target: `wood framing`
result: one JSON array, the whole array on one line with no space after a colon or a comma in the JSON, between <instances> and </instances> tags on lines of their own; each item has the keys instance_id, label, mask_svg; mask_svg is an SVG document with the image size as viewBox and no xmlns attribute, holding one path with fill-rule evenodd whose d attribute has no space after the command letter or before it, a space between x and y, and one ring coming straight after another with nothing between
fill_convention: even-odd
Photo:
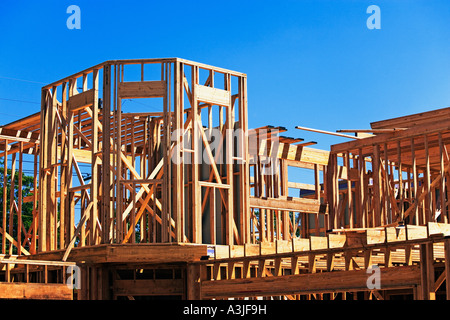
<instances>
[{"instance_id":1,"label":"wood framing","mask_svg":"<svg viewBox=\"0 0 450 320\"><path fill-rule=\"evenodd\" d=\"M371 123L371 129L339 130L356 136L299 126L295 128L352 139L325 150L312 148L317 142L284 136L287 128L270 125L249 129L248 120L247 76L243 73L178 58L106 61L42 87L40 112L0 127L0 158L3 164L0 185L0 298L31 299L119 299L150 298L204 299L241 298L288 299L389 299L395 295L415 299L450 299L449 198L450 160L447 146L450 142L450 114L448 108ZM381 288L373 288L366 282L374 265L380 267ZM69 267L79 270L80 287L66 286ZM34 177L25 186L24 174Z\"/></svg>"}]
</instances>

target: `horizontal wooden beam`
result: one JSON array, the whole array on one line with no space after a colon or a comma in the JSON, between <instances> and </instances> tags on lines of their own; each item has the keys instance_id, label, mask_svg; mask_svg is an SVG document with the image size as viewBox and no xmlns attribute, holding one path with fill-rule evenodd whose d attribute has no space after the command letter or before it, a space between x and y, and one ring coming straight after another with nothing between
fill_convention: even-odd
<instances>
[{"instance_id":1,"label":"horizontal wooden beam","mask_svg":"<svg viewBox=\"0 0 450 320\"><path fill-rule=\"evenodd\" d=\"M136 98L146 98L165 97L166 93L166 81L145 81L143 82L123 82L119 83L118 90L118 96L123 99Z\"/></svg>"},{"instance_id":2,"label":"horizontal wooden beam","mask_svg":"<svg viewBox=\"0 0 450 320\"><path fill-rule=\"evenodd\" d=\"M199 181L199 185L203 187L210 187L222 189L229 189L232 187L228 184L218 183L209 182L205 181Z\"/></svg>"},{"instance_id":3,"label":"horizontal wooden beam","mask_svg":"<svg viewBox=\"0 0 450 320\"><path fill-rule=\"evenodd\" d=\"M302 183L294 182L288 182L288 188L292 188L306 190L310 190L314 191L316 187L315 185L311 184Z\"/></svg>"},{"instance_id":4,"label":"horizontal wooden beam","mask_svg":"<svg viewBox=\"0 0 450 320\"><path fill-rule=\"evenodd\" d=\"M94 101L95 94L94 89L90 89L90 90L85 91L75 95L69 98L68 102L69 110L73 112L77 111L90 106L93 105Z\"/></svg>"},{"instance_id":5,"label":"horizontal wooden beam","mask_svg":"<svg viewBox=\"0 0 450 320\"><path fill-rule=\"evenodd\" d=\"M427 123L439 121L445 118L448 118L450 114L450 107L435 110L418 113L410 115L402 116L385 120L370 123L372 129L379 129L402 128L409 128L413 127Z\"/></svg>"},{"instance_id":6,"label":"horizontal wooden beam","mask_svg":"<svg viewBox=\"0 0 450 320\"><path fill-rule=\"evenodd\" d=\"M64 300L73 300L73 291L70 287L65 284L49 284L27 283L0 283L0 299L21 299Z\"/></svg>"},{"instance_id":7,"label":"horizontal wooden beam","mask_svg":"<svg viewBox=\"0 0 450 320\"><path fill-rule=\"evenodd\" d=\"M394 128L390 129L345 129L337 130L338 133L372 133L377 134L390 132L402 130L404 130L407 128Z\"/></svg>"},{"instance_id":8,"label":"horizontal wooden beam","mask_svg":"<svg viewBox=\"0 0 450 320\"><path fill-rule=\"evenodd\" d=\"M414 127L403 130L396 131L362 139L355 141L351 141L333 145L331 147L331 153L338 153L345 152L371 146L378 145L386 143L425 135L439 132L450 131L450 119L446 119L441 121L437 121L429 124L425 124L419 127Z\"/></svg>"},{"instance_id":9,"label":"horizontal wooden beam","mask_svg":"<svg viewBox=\"0 0 450 320\"><path fill-rule=\"evenodd\" d=\"M294 128L301 130L303 130L318 133L326 134L331 135L348 138L355 139L361 139L361 138L354 136L344 134L333 132L322 130L310 128L305 127L301 126L297 126Z\"/></svg>"},{"instance_id":10,"label":"horizontal wooden beam","mask_svg":"<svg viewBox=\"0 0 450 320\"><path fill-rule=\"evenodd\" d=\"M324 165L328 164L329 155L328 151L305 147L300 145L295 145L287 143L279 143L275 141L262 140L259 144L255 144L252 142L256 142L256 139L250 139L249 146L249 152L250 156L261 156L269 158L274 158L292 161Z\"/></svg>"},{"instance_id":11,"label":"horizontal wooden beam","mask_svg":"<svg viewBox=\"0 0 450 320\"><path fill-rule=\"evenodd\" d=\"M368 278L371 274L366 273L366 270L355 270L353 271L346 271L326 272L284 276L272 277L258 277L252 278L208 281L201 282L201 291L202 299L207 299L231 297L250 297L295 294L324 293L346 291L368 291L367 282ZM380 287L382 290L399 288L411 288L420 284L421 278L420 266L415 265L411 266L384 268L380 268Z\"/></svg>"},{"instance_id":12,"label":"horizontal wooden beam","mask_svg":"<svg viewBox=\"0 0 450 320\"><path fill-rule=\"evenodd\" d=\"M230 91L199 85L195 84L195 91L197 95L197 101L203 102L214 105L227 106L231 106L231 95Z\"/></svg>"},{"instance_id":13,"label":"horizontal wooden beam","mask_svg":"<svg viewBox=\"0 0 450 320\"><path fill-rule=\"evenodd\" d=\"M316 200L295 198L260 198L250 197L250 207L264 209L276 210L289 211L309 213L324 213L328 212L328 206L321 204Z\"/></svg>"},{"instance_id":14,"label":"horizontal wooden beam","mask_svg":"<svg viewBox=\"0 0 450 320\"><path fill-rule=\"evenodd\" d=\"M128 263L159 263L188 262L199 261L201 257L207 255L207 245L171 244L162 244L141 243L137 244L104 244L95 246L83 247L78 247L72 248L67 258L68 261L77 262L84 261L88 263L121 263L125 261ZM61 260L66 250L58 250L56 251L39 253L30 257L31 259L50 260Z\"/></svg>"},{"instance_id":15,"label":"horizontal wooden beam","mask_svg":"<svg viewBox=\"0 0 450 320\"><path fill-rule=\"evenodd\" d=\"M126 180L120 180L120 183L129 184L134 184L139 185L143 184L147 185L152 184L159 184L163 182L163 179L130 179Z\"/></svg>"},{"instance_id":16,"label":"horizontal wooden beam","mask_svg":"<svg viewBox=\"0 0 450 320\"><path fill-rule=\"evenodd\" d=\"M32 265L63 266L76 266L76 263L72 262L59 261L39 260L28 260L22 259L0 258L0 264L7 264L28 265Z\"/></svg>"},{"instance_id":17,"label":"horizontal wooden beam","mask_svg":"<svg viewBox=\"0 0 450 320\"><path fill-rule=\"evenodd\" d=\"M21 130L17 130L5 128L0 128L0 140L5 139L9 141L7 142L26 142L39 143L40 134L35 132L29 132Z\"/></svg>"},{"instance_id":18,"label":"horizontal wooden beam","mask_svg":"<svg viewBox=\"0 0 450 320\"><path fill-rule=\"evenodd\" d=\"M157 296L168 295L182 295L184 291L184 279L142 279L140 280L114 280L114 295L123 296L133 295L144 296L159 295Z\"/></svg>"}]
</instances>

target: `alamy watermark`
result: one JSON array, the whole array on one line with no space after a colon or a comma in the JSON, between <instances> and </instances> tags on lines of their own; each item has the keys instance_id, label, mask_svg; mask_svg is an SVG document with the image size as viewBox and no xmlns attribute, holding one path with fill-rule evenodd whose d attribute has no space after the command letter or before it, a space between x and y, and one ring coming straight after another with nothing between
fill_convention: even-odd
<instances>
[{"instance_id":1,"label":"alamy watermark","mask_svg":"<svg viewBox=\"0 0 450 320\"><path fill-rule=\"evenodd\" d=\"M171 135L171 142L175 144L171 155L171 159L174 164L201 164L214 165L227 164L229 160L234 164L242 164L245 160L245 143L248 143L249 153L259 155L264 175L273 175L277 173L278 161L278 153L280 145L278 136L272 134L267 130L263 129L258 131L257 133L252 130L248 133L241 129L229 129L222 131L217 128L212 128L199 133L197 137L193 136L192 131L181 129L174 130Z\"/></svg>"},{"instance_id":2,"label":"alamy watermark","mask_svg":"<svg viewBox=\"0 0 450 320\"><path fill-rule=\"evenodd\" d=\"M372 265L371 267L367 268L366 273L371 275L367 278L366 284L367 288L371 290L377 290L381 289L381 273L380 268L376 265Z\"/></svg>"},{"instance_id":3,"label":"alamy watermark","mask_svg":"<svg viewBox=\"0 0 450 320\"><path fill-rule=\"evenodd\" d=\"M381 29L381 11L379 6L375 5L371 5L367 8L366 13L371 14L367 19L366 24L367 28L371 30L376 29Z\"/></svg>"},{"instance_id":4,"label":"alamy watermark","mask_svg":"<svg viewBox=\"0 0 450 320\"><path fill-rule=\"evenodd\" d=\"M71 6L67 7L66 13L71 15L67 18L66 23L66 25L69 30L76 29L81 29L81 10L79 6L75 5L69 5Z\"/></svg>"},{"instance_id":5,"label":"alamy watermark","mask_svg":"<svg viewBox=\"0 0 450 320\"><path fill-rule=\"evenodd\" d=\"M67 267L66 272L68 276L66 283L67 286L72 289L80 289L81 287L81 282L80 278L81 276L81 272L80 267L76 266L71 266Z\"/></svg>"}]
</instances>

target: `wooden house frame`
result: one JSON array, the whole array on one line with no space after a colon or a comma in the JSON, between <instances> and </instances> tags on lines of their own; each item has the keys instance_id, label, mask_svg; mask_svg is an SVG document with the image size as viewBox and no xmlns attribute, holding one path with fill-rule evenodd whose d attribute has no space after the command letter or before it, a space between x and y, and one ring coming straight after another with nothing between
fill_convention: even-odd
<instances>
[{"instance_id":1,"label":"wooden house frame","mask_svg":"<svg viewBox=\"0 0 450 320\"><path fill-rule=\"evenodd\" d=\"M28 195L22 196L22 180L5 173L1 182L0 269L0 298L21 298L52 299L133 299L138 297L196 299L248 298L281 299L387 299L395 297L422 299L450 298L450 230L448 204L450 117L448 108L371 123L371 129L345 130L337 134L354 140L331 146L329 151L311 148L316 142L282 136L287 128L270 126L248 129L247 76L242 73L177 58L107 61L42 87L41 112L0 127L0 159L4 159L3 172L10 170L17 176L32 171L34 179ZM368 288L367 272L374 264L381 269L381 288ZM80 286L73 289L64 285L70 277L66 270L80 269ZM291 170L308 171L311 179L297 181ZM23 225L24 206L31 206L31 225ZM128 110L130 100L140 104L139 112Z\"/></svg>"},{"instance_id":2,"label":"wooden house frame","mask_svg":"<svg viewBox=\"0 0 450 320\"><path fill-rule=\"evenodd\" d=\"M429 222L437 222L448 223L448 190L449 164L447 146L449 142L448 117L449 108L414 115L371 123L372 129L367 130L377 135L332 146L330 154L330 174L329 179L333 184L329 190L328 199L334 215L331 219L333 228L348 227L367 227L394 226L407 224L416 225L424 225ZM347 186L344 197L339 189L343 184ZM344 213L347 209L347 223L344 223Z\"/></svg>"},{"instance_id":3,"label":"wooden house frame","mask_svg":"<svg viewBox=\"0 0 450 320\"><path fill-rule=\"evenodd\" d=\"M204 234L214 239L206 243L216 243L219 237L211 223L219 223L224 230L218 243L230 244L246 242L249 227L244 224L249 211L236 212L234 206L246 207L246 196L241 198L242 203L234 204L232 188L240 188L244 196L248 187L247 175L246 142L241 136L240 153L212 150L206 129L213 129L213 120L223 134L217 149L234 150L237 143L225 134L236 128L247 131L245 86L247 77L243 74L179 59L149 59L143 60L109 61L83 71L42 88L42 110L40 116L39 207L39 241L38 252L60 249L70 250L76 241L79 247L107 243L126 243L145 242L150 243L173 242L203 243ZM129 99L159 99L161 112L124 113L122 109L122 101ZM86 182L80 173L79 162L91 165L90 183ZM202 223L205 206L218 212L209 219L210 223ZM74 201L81 204L80 223L75 225ZM208 157L209 165L200 167L203 156ZM146 74L148 65L160 72ZM200 76L206 75L206 82L200 83ZM136 239L136 225L142 231ZM181 161L186 165L173 165ZM220 156L227 159L216 159Z\"/></svg>"}]
</instances>

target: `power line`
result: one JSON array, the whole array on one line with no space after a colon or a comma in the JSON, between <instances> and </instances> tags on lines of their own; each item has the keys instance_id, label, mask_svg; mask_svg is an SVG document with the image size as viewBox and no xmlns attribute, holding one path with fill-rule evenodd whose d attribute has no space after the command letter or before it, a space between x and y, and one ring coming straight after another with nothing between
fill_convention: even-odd
<instances>
[{"instance_id":1,"label":"power line","mask_svg":"<svg viewBox=\"0 0 450 320\"><path fill-rule=\"evenodd\" d=\"M0 98L0 100L3 100L17 102L27 103L34 104L39 104L40 106L40 103L38 102L27 101L14 99L2 98Z\"/></svg>"},{"instance_id":2,"label":"power line","mask_svg":"<svg viewBox=\"0 0 450 320\"><path fill-rule=\"evenodd\" d=\"M43 84L45 85L46 83L31 80L15 78L12 77L0 76L1 80L2 79L25 82L39 84ZM8 101L25 103L34 104L41 104L38 102L28 101L16 99L2 98L0 98L0 100ZM1 115L13 117L20 118L20 116L4 113L0 113Z\"/></svg>"},{"instance_id":3,"label":"power line","mask_svg":"<svg viewBox=\"0 0 450 320\"><path fill-rule=\"evenodd\" d=\"M0 76L0 78L10 80L19 81L33 83L39 84L43 84L45 85L46 83L36 81L21 79L8 77Z\"/></svg>"},{"instance_id":4,"label":"power line","mask_svg":"<svg viewBox=\"0 0 450 320\"><path fill-rule=\"evenodd\" d=\"M25 82L39 84L43 84L45 85L46 83L31 80L15 78L10 77L0 76L1 80L2 79ZM38 102L28 101L16 99L2 98L0 98L0 100L8 101L25 103L34 104L41 104ZM4 113L0 113L2 115L20 118L20 116Z\"/></svg>"}]
</instances>

